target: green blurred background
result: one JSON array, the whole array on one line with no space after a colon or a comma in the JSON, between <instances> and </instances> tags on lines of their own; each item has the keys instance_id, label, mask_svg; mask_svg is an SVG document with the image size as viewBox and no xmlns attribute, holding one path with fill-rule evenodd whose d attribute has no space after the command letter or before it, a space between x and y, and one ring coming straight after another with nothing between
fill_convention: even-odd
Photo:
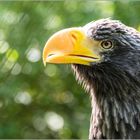
<instances>
[{"instance_id":1,"label":"green blurred background","mask_svg":"<svg viewBox=\"0 0 140 140\"><path fill-rule=\"evenodd\" d=\"M49 36L50 36L57 31L62 29L74 26L82 26L90 21L108 17L120 20L126 24L134 27L140 30L140 2L136 1L105 1L71 0L67 0L63 1L46 1L44 2L40 1L30 2L24 1L18 2L0 2L0 138L76 138L81 139L88 138L89 123L90 117L90 98L76 81L71 71L70 66L48 64L44 68L42 61L42 50Z\"/></svg>"}]
</instances>

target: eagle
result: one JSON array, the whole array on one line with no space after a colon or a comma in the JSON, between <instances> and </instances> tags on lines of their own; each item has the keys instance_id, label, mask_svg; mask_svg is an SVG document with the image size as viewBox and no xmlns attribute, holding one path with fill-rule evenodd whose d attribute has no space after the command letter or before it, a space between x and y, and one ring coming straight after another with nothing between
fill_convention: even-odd
<instances>
[{"instance_id":1,"label":"eagle","mask_svg":"<svg viewBox=\"0 0 140 140\"><path fill-rule=\"evenodd\" d=\"M86 91L90 94L91 98L91 114L89 134L89 139L135 139L140 138L140 33L135 29L124 24L117 20L108 19L100 19L96 21L93 21L83 26L79 27L74 27L61 30L56 33L49 38L44 48L43 53L43 60L44 64L48 63L65 64L71 64L73 70L75 75L78 82L82 84Z\"/></svg>"}]
</instances>

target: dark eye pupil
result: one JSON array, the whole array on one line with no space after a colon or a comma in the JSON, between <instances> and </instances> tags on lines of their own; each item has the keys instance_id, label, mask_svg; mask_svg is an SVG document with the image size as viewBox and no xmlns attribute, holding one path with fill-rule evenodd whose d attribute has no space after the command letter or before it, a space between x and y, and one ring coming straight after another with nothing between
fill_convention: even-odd
<instances>
[{"instance_id":1,"label":"dark eye pupil","mask_svg":"<svg viewBox=\"0 0 140 140\"><path fill-rule=\"evenodd\" d=\"M101 46L105 49L110 49L112 46L112 42L110 41L103 41L101 44Z\"/></svg>"},{"instance_id":2,"label":"dark eye pupil","mask_svg":"<svg viewBox=\"0 0 140 140\"><path fill-rule=\"evenodd\" d=\"M104 45L107 46L110 44L107 42L105 42Z\"/></svg>"}]
</instances>

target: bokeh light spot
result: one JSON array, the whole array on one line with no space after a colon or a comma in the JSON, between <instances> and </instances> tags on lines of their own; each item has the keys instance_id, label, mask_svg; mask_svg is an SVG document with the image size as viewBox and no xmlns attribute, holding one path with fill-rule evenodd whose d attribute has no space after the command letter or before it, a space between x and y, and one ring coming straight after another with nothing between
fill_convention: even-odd
<instances>
[{"instance_id":1,"label":"bokeh light spot","mask_svg":"<svg viewBox=\"0 0 140 140\"><path fill-rule=\"evenodd\" d=\"M16 14L14 11L6 11L2 14L4 15L0 18L2 19L4 23L8 24L12 24L16 23L17 19L16 20L17 16L17 12Z\"/></svg>"},{"instance_id":2,"label":"bokeh light spot","mask_svg":"<svg viewBox=\"0 0 140 140\"><path fill-rule=\"evenodd\" d=\"M15 97L15 102L18 103L26 105L29 105L32 101L31 95L27 92L26 91L22 91L18 93Z\"/></svg>"},{"instance_id":3,"label":"bokeh light spot","mask_svg":"<svg viewBox=\"0 0 140 140\"><path fill-rule=\"evenodd\" d=\"M13 62L17 61L17 60L19 56L18 52L14 49L8 49L7 54L6 52L6 56L8 60L9 61Z\"/></svg>"},{"instance_id":4,"label":"bokeh light spot","mask_svg":"<svg viewBox=\"0 0 140 140\"><path fill-rule=\"evenodd\" d=\"M0 41L0 52L1 54L5 53L8 49L9 48L9 44L5 41Z\"/></svg>"},{"instance_id":5,"label":"bokeh light spot","mask_svg":"<svg viewBox=\"0 0 140 140\"><path fill-rule=\"evenodd\" d=\"M36 130L41 131L43 131L46 127L47 124L46 124L44 119L41 117L35 117L33 120L33 126L34 126Z\"/></svg>"},{"instance_id":6,"label":"bokeh light spot","mask_svg":"<svg viewBox=\"0 0 140 140\"><path fill-rule=\"evenodd\" d=\"M46 113L44 118L49 128L54 131L57 131L63 128L64 124L64 120L61 116L54 112L48 112Z\"/></svg>"},{"instance_id":7,"label":"bokeh light spot","mask_svg":"<svg viewBox=\"0 0 140 140\"><path fill-rule=\"evenodd\" d=\"M16 75L18 75L21 71L21 65L18 63L16 63L11 72L11 74Z\"/></svg>"},{"instance_id":8,"label":"bokeh light spot","mask_svg":"<svg viewBox=\"0 0 140 140\"><path fill-rule=\"evenodd\" d=\"M41 58L41 53L39 49L35 48L31 48L27 54L27 59L31 62L36 62L40 60Z\"/></svg>"},{"instance_id":9,"label":"bokeh light spot","mask_svg":"<svg viewBox=\"0 0 140 140\"><path fill-rule=\"evenodd\" d=\"M45 74L48 76L52 77L56 75L57 71L57 66L52 64L48 64L45 70Z\"/></svg>"},{"instance_id":10,"label":"bokeh light spot","mask_svg":"<svg viewBox=\"0 0 140 140\"><path fill-rule=\"evenodd\" d=\"M1 70L4 74L6 72L10 70L12 70L10 69L14 66L14 62L12 61L8 61L10 60L6 61L4 65Z\"/></svg>"},{"instance_id":11,"label":"bokeh light spot","mask_svg":"<svg viewBox=\"0 0 140 140\"><path fill-rule=\"evenodd\" d=\"M49 20L53 21L52 22L48 22L48 20L46 21L45 26L44 28L47 29L54 29L60 27L61 24L62 26L62 20L60 16L56 15L52 15ZM53 20L52 18L53 16Z\"/></svg>"}]
</instances>

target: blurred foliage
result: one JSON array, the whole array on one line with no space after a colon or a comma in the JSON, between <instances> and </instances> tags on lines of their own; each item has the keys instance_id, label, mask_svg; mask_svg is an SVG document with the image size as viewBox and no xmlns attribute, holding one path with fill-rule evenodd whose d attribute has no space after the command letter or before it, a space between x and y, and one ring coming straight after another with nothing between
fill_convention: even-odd
<instances>
[{"instance_id":1,"label":"blurred foliage","mask_svg":"<svg viewBox=\"0 0 140 140\"><path fill-rule=\"evenodd\" d=\"M88 138L88 134L90 115L90 98L76 81L71 71L70 66L48 64L44 68L42 61L42 50L47 39L55 32L64 28L75 26L81 26L93 20L109 17L120 20L126 24L140 29L140 1L99 1L77 0L66 0L64 1L45 1L25 2L23 1L19 2L1 1L0 4L0 138L81 138L79 139Z\"/></svg>"}]
</instances>

